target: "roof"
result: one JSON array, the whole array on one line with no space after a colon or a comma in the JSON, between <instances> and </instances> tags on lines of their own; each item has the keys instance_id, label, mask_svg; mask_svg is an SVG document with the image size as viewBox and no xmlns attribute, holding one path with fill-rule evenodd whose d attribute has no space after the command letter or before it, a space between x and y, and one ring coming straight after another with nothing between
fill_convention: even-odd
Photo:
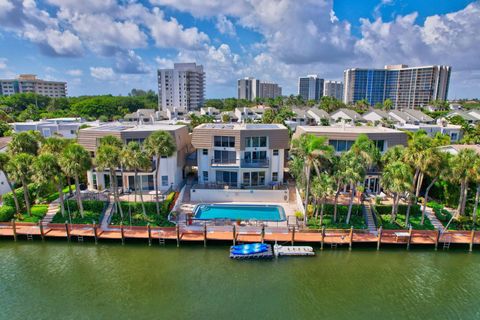
<instances>
[{"instance_id":1,"label":"roof","mask_svg":"<svg viewBox=\"0 0 480 320\"><path fill-rule=\"evenodd\" d=\"M350 109L345 108L341 108L331 114L332 117L336 114L340 112L342 112L346 114L346 115L352 119L360 120L363 119L361 115L355 111Z\"/></svg>"},{"instance_id":2,"label":"roof","mask_svg":"<svg viewBox=\"0 0 480 320\"><path fill-rule=\"evenodd\" d=\"M330 119L330 116L325 110L317 108L312 108L308 110L308 112L317 116L320 118Z\"/></svg>"},{"instance_id":3,"label":"roof","mask_svg":"<svg viewBox=\"0 0 480 320\"><path fill-rule=\"evenodd\" d=\"M146 131L174 131L185 126L183 125L173 125L160 123L156 123L143 125L136 125L124 124L117 122L113 123L110 123L98 126L99 127L91 127L80 130L83 131L100 131L123 132Z\"/></svg>"},{"instance_id":4,"label":"roof","mask_svg":"<svg viewBox=\"0 0 480 320\"><path fill-rule=\"evenodd\" d=\"M374 113L383 118L388 119L388 113L382 110L378 109L370 109L369 111L364 114L364 116L365 116L371 113Z\"/></svg>"},{"instance_id":5,"label":"roof","mask_svg":"<svg viewBox=\"0 0 480 320\"><path fill-rule=\"evenodd\" d=\"M198 126L195 128L202 129L212 129L235 130L269 130L288 129L284 125L280 124L254 124L232 123L225 124L215 123L206 123Z\"/></svg>"},{"instance_id":6,"label":"roof","mask_svg":"<svg viewBox=\"0 0 480 320\"><path fill-rule=\"evenodd\" d=\"M298 126L297 129L300 128L305 132L318 133L340 132L359 133L357 134L364 133L402 133L402 131L397 130L384 127L372 126Z\"/></svg>"},{"instance_id":7,"label":"roof","mask_svg":"<svg viewBox=\"0 0 480 320\"><path fill-rule=\"evenodd\" d=\"M12 139L12 137L0 137L0 149L4 149Z\"/></svg>"},{"instance_id":8,"label":"roof","mask_svg":"<svg viewBox=\"0 0 480 320\"><path fill-rule=\"evenodd\" d=\"M478 154L480 155L480 145L478 144L472 145L452 144L453 145L449 145L440 147L438 148L440 149L453 154L457 154L460 151L465 149L469 149L473 150Z\"/></svg>"},{"instance_id":9,"label":"roof","mask_svg":"<svg viewBox=\"0 0 480 320\"><path fill-rule=\"evenodd\" d=\"M458 110L454 111L453 111L448 114L447 117L452 117L457 115L461 117L465 120L470 121L476 121L480 120L480 119L464 111Z\"/></svg>"},{"instance_id":10,"label":"roof","mask_svg":"<svg viewBox=\"0 0 480 320\"><path fill-rule=\"evenodd\" d=\"M405 109L404 112L412 116L418 120L422 122L431 122L435 120L433 118L418 110L412 109Z\"/></svg>"},{"instance_id":11,"label":"roof","mask_svg":"<svg viewBox=\"0 0 480 320\"><path fill-rule=\"evenodd\" d=\"M420 120L413 116L403 111L397 110L391 110L389 113L390 118L393 114L394 115L401 119L405 121L420 121Z\"/></svg>"},{"instance_id":12,"label":"roof","mask_svg":"<svg viewBox=\"0 0 480 320\"><path fill-rule=\"evenodd\" d=\"M300 108L292 108L292 110L295 114L296 116L301 117L306 117L308 116L307 112L308 114L308 109Z\"/></svg>"}]
</instances>

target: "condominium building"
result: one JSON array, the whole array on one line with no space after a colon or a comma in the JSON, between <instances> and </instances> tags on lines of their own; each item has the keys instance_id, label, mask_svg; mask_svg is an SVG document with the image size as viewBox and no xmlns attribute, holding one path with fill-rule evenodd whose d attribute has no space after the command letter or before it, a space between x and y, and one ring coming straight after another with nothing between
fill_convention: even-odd
<instances>
[{"instance_id":1,"label":"condominium building","mask_svg":"<svg viewBox=\"0 0 480 320\"><path fill-rule=\"evenodd\" d=\"M258 79L247 77L246 78L237 80L237 95L238 99L245 99L253 102L256 98L275 98L282 95L282 88L278 84L269 82L263 82Z\"/></svg>"},{"instance_id":2,"label":"condominium building","mask_svg":"<svg viewBox=\"0 0 480 320\"><path fill-rule=\"evenodd\" d=\"M343 99L345 103L351 104L363 99L366 99L372 106L378 103L383 103L386 99L390 99L393 103L394 108L406 109L409 108L417 108L427 106L431 101L438 100L447 100L451 68L450 66L436 65L431 66L411 67L404 65L387 66L383 69L362 69L360 68L348 69L344 71L344 94Z\"/></svg>"},{"instance_id":3,"label":"condominium building","mask_svg":"<svg viewBox=\"0 0 480 320\"><path fill-rule=\"evenodd\" d=\"M234 188L266 187L282 183L285 163L285 153L289 146L289 137L288 130L284 125L278 124L203 124L193 129L192 144L197 150L198 180L199 184L206 184L215 185L220 187L227 186Z\"/></svg>"},{"instance_id":4,"label":"condominium building","mask_svg":"<svg viewBox=\"0 0 480 320\"><path fill-rule=\"evenodd\" d=\"M78 141L94 158L101 138L105 136L110 135L117 137L126 144L132 141L136 141L142 144L147 137L154 132L159 131L165 131L172 135L176 144L176 150L172 156L159 159L153 158L151 169L139 172L139 178L140 190L145 191L150 191L155 189L156 161L160 161L160 171L158 175L158 184L161 191L167 190L170 188L176 188L180 185L184 178L186 163L186 156L191 150L190 137L187 126L183 125L152 124L144 125L126 125L120 123L106 124L98 127L82 129L79 132ZM88 188L92 190L103 190L110 187L110 176L108 171L99 171L95 168L87 172ZM129 171L125 168L116 168L115 174L119 187L125 190L135 190L134 176L134 172Z\"/></svg>"},{"instance_id":5,"label":"condominium building","mask_svg":"<svg viewBox=\"0 0 480 320\"><path fill-rule=\"evenodd\" d=\"M15 79L0 79L0 96L3 95L7 96L12 95L18 93L33 93L54 98L66 97L67 91L67 82L50 81L38 79L36 75L30 74L21 74Z\"/></svg>"},{"instance_id":6,"label":"condominium building","mask_svg":"<svg viewBox=\"0 0 480 320\"><path fill-rule=\"evenodd\" d=\"M298 85L298 93L305 101L309 100L313 100L318 101L324 94L324 79L319 78L318 75L307 75L307 76L299 78Z\"/></svg>"},{"instance_id":7,"label":"condominium building","mask_svg":"<svg viewBox=\"0 0 480 320\"><path fill-rule=\"evenodd\" d=\"M205 75L202 65L197 65L194 63L175 63L173 69L162 69L158 70L158 91L159 95L158 100L160 110L174 110L182 112L186 112L199 109L204 104L205 84Z\"/></svg>"},{"instance_id":8,"label":"condominium building","mask_svg":"<svg viewBox=\"0 0 480 320\"><path fill-rule=\"evenodd\" d=\"M323 92L323 96L327 96L332 97L340 101L343 99L343 83L339 81L325 80L324 83Z\"/></svg>"}]
</instances>

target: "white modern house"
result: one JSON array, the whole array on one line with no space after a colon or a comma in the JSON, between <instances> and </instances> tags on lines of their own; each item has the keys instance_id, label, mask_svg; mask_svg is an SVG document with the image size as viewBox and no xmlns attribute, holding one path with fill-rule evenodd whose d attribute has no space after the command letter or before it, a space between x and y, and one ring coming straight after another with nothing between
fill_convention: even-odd
<instances>
[{"instance_id":1,"label":"white modern house","mask_svg":"<svg viewBox=\"0 0 480 320\"><path fill-rule=\"evenodd\" d=\"M130 141L135 141L142 144L147 137L154 132L159 131L165 131L172 135L176 144L176 151L172 156L159 159L152 158L152 168L146 171L139 172L140 180L140 189L143 191L152 191L155 187L154 178L155 180L156 161L160 160L160 171L158 175L160 190L164 191L170 188L176 188L183 182L186 171L186 156L192 150L187 126L183 125L154 124L142 125L127 125L119 123L113 123L91 128L81 129L79 133L78 141L94 158L99 144L100 138L110 135L117 137L127 145ZM88 184L88 189L101 191L110 187L110 180L109 173L105 171L97 171L95 168L87 172ZM116 177L118 186L125 190L135 191L134 176L134 172L126 170L125 168L116 168Z\"/></svg>"},{"instance_id":2,"label":"white modern house","mask_svg":"<svg viewBox=\"0 0 480 320\"><path fill-rule=\"evenodd\" d=\"M99 121L90 122L86 122L80 118L54 118L52 119L46 119L38 121L33 121L19 122L11 123L12 128L15 133L23 132L32 130L40 132L41 135L46 138L56 136L71 139L77 138L78 131L82 125L92 126L96 126L101 125Z\"/></svg>"}]
</instances>

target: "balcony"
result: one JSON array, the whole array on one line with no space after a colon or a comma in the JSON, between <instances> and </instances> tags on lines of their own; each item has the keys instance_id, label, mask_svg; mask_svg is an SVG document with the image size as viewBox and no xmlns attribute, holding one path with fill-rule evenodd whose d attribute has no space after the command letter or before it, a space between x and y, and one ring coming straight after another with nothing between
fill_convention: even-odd
<instances>
[{"instance_id":1,"label":"balcony","mask_svg":"<svg viewBox=\"0 0 480 320\"><path fill-rule=\"evenodd\" d=\"M211 158L211 166L214 167L238 167L240 166L240 162L239 159L217 159L213 158L212 160Z\"/></svg>"},{"instance_id":2,"label":"balcony","mask_svg":"<svg viewBox=\"0 0 480 320\"><path fill-rule=\"evenodd\" d=\"M242 159L241 162L241 167L246 168L268 168L269 166L269 159L267 158L265 159Z\"/></svg>"}]
</instances>

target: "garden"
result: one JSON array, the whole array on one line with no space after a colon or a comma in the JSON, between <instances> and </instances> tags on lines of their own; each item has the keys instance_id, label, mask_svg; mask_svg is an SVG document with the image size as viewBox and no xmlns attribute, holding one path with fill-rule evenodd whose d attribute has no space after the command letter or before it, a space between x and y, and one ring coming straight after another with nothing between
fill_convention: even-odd
<instances>
[{"instance_id":1,"label":"garden","mask_svg":"<svg viewBox=\"0 0 480 320\"><path fill-rule=\"evenodd\" d=\"M78 206L76 200L66 200L65 203L65 215L63 216L60 209L53 218L51 223L63 223L66 221L73 224L91 224L94 222L98 224L100 222L104 212L107 206L107 202L103 201L95 200L83 200L82 202L84 210L83 218L78 210Z\"/></svg>"},{"instance_id":2,"label":"garden","mask_svg":"<svg viewBox=\"0 0 480 320\"><path fill-rule=\"evenodd\" d=\"M391 216L392 206L388 205L373 205L372 209L377 218L377 225L382 227L384 229L407 229L409 223L412 227L412 229L419 230L434 230L434 227L430 221L427 217L425 217L423 226L421 223L422 211L420 205L412 205L410 210L410 214L408 223L406 223L406 219L407 205L398 205L398 212L394 221L391 220Z\"/></svg>"},{"instance_id":3,"label":"garden","mask_svg":"<svg viewBox=\"0 0 480 320\"><path fill-rule=\"evenodd\" d=\"M442 223L445 228L448 224L448 230L472 230L472 228L479 229L480 227L480 220L477 214L477 220L476 218L475 225L472 216L467 216L467 215L452 219L452 215L450 211L446 209L444 205L435 201L427 202L427 206L431 208L440 222Z\"/></svg>"},{"instance_id":4,"label":"garden","mask_svg":"<svg viewBox=\"0 0 480 320\"><path fill-rule=\"evenodd\" d=\"M318 217L316 220L313 211L313 207L309 208L308 228L313 229L319 229L323 226L328 229L349 229L352 227L355 229L366 229L367 225L364 218L362 207L361 205L353 205L352 210L350 222L348 225L346 222L348 211L348 205L337 205L337 221L335 222L333 218L334 208L334 204L324 204L324 213L321 226L320 223L320 212L318 213ZM320 211L320 207L318 210Z\"/></svg>"}]
</instances>

